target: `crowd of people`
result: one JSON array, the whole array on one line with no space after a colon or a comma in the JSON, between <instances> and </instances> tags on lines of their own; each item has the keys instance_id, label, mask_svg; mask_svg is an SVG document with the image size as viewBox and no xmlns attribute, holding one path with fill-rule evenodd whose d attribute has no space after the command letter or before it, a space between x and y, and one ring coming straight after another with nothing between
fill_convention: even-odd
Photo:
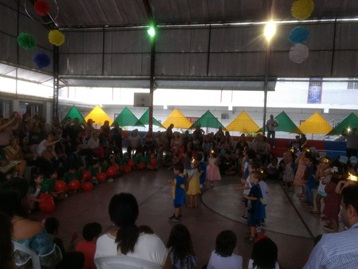
<instances>
[{"instance_id":1,"label":"crowd of people","mask_svg":"<svg viewBox=\"0 0 358 269\"><path fill-rule=\"evenodd\" d=\"M9 238L30 248L39 255L42 265L47 268L94 268L94 258L122 254L146 260L158 264L164 268L195 268L197 264L189 229L181 224L174 226L165 245L148 226L135 226L139 212L137 200L132 194L122 193L112 196L108 210L110 219L115 225L113 229L100 236L102 229L98 223L90 223L84 226L83 235L85 242L74 244L67 251L57 236L59 224L58 220L48 219L41 223L30 218L30 213L41 200L41 193L49 194L57 200L66 197L67 188L58 192L54 186L60 180L67 184L77 180L98 184L98 174L115 167L113 177L118 177L127 164L134 169L156 169L159 164L172 168L175 175L171 181L174 212L169 221L180 221L182 217L182 208L185 204L192 208L198 207L198 198L203 188L210 188L225 175L237 175L242 181L235 189L243 191L242 197L246 207L242 217L248 225L247 241L255 243L248 268L279 268L277 260L277 247L271 239L261 237L260 230L265 223L269 192L265 179L280 180L288 191L300 190L297 196L313 215L319 215L328 222L323 228L328 232L338 232L340 224L344 224L347 230L343 232L351 236L356 235L358 191L355 184L358 160L356 156L343 157L332 160L326 157L320 158L313 150L306 147L306 138L301 136L292 141L280 161L271 152L271 145L263 134L258 134L251 142L242 134L237 141L220 128L216 133L204 134L199 124L191 134L187 130L183 135L173 130L173 124L164 132L153 133L150 129L143 137L135 129L126 138L117 122L111 127L107 121L99 129L95 129L93 119L81 124L78 119L66 119L62 126L57 119L48 126L40 116L25 114L21 116L14 111L10 119L0 119L0 152L1 162L0 213L4 215L1 225L7 235L0 239L5 246L0 258L8 268L14 268L14 259L18 265L27 263L29 257L17 251L12 256L13 246L7 242ZM215 249L208 260L207 268L242 268L242 257L233 254L237 239L234 231L224 231L218 235ZM312 254L305 268L321 268L317 264L329 262L356 265L358 261L350 258L355 254L345 250L349 261L331 261L331 257L317 258L316 255L327 254L324 247L335 239L333 235L323 235ZM346 247L350 244L341 243ZM25 173L30 170L29 176Z\"/></svg>"}]
</instances>

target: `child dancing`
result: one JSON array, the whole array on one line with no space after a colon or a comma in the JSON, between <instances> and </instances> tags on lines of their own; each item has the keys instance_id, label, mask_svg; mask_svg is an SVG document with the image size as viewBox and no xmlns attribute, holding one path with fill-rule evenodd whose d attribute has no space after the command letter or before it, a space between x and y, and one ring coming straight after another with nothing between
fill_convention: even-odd
<instances>
[{"instance_id":1,"label":"child dancing","mask_svg":"<svg viewBox=\"0 0 358 269\"><path fill-rule=\"evenodd\" d=\"M179 163L174 164L173 170L175 175L174 179L170 181L172 185L172 194L173 202L175 210L173 215L168 219L171 221L178 221L181 219L182 215L182 207L185 203L185 180L183 172L184 168L183 164L181 162L177 162Z\"/></svg>"}]
</instances>

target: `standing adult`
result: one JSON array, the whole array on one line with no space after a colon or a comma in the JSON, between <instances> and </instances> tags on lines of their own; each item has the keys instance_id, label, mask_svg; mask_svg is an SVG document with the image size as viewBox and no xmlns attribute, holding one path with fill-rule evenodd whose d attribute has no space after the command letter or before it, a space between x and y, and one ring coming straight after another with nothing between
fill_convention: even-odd
<instances>
[{"instance_id":1,"label":"standing adult","mask_svg":"<svg viewBox=\"0 0 358 269\"><path fill-rule=\"evenodd\" d=\"M138 129L134 129L136 130L133 130L127 140L128 144L127 147L127 151L130 159L132 156L132 150L136 150L141 149L142 145L142 139L140 135L139 134Z\"/></svg>"},{"instance_id":2,"label":"standing adult","mask_svg":"<svg viewBox=\"0 0 358 269\"><path fill-rule=\"evenodd\" d=\"M275 136L276 129L278 126L278 122L275 118L274 120L274 116L271 114L269 119L266 124L267 130L267 138L271 141L272 146L274 146ZM270 140L271 139L273 140Z\"/></svg>"},{"instance_id":3,"label":"standing adult","mask_svg":"<svg viewBox=\"0 0 358 269\"><path fill-rule=\"evenodd\" d=\"M350 130L346 129L343 129L342 135L346 137L347 142L346 147L346 155L349 159L352 156L357 156L358 154L358 136L356 133L356 129L355 127Z\"/></svg>"},{"instance_id":4,"label":"standing adult","mask_svg":"<svg viewBox=\"0 0 358 269\"><path fill-rule=\"evenodd\" d=\"M334 233L324 234L312 251L304 269L315 269L324 268L328 269L347 268L358 268L357 244L358 236L358 184L352 184L343 188L342 193L342 197L340 213L343 223L348 229L338 233Z\"/></svg>"},{"instance_id":5,"label":"standing adult","mask_svg":"<svg viewBox=\"0 0 358 269\"><path fill-rule=\"evenodd\" d=\"M170 261L166 247L159 237L154 234L151 234L140 232L136 224L139 212L138 204L136 199L131 193L120 193L113 196L109 205L108 210L110 218L115 227L107 233L99 237L97 241L96 248L95 258L111 256L124 255L148 261L159 265L166 269L170 269Z\"/></svg>"}]
</instances>

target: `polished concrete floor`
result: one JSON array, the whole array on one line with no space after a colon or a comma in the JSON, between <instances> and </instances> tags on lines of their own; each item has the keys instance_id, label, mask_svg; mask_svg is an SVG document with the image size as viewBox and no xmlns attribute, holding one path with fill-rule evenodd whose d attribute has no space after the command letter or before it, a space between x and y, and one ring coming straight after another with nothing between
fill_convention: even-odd
<instances>
[{"instance_id":1,"label":"polished concrete floor","mask_svg":"<svg viewBox=\"0 0 358 269\"><path fill-rule=\"evenodd\" d=\"M70 242L71 236L75 232L81 235L81 230L84 224L95 221L99 222L106 231L111 225L107 211L109 201L113 194L121 192L129 192L135 195L140 205L140 214L137 224L148 224L166 244L170 230L174 224L168 221L168 217L173 214L173 209L171 195L171 187L168 181L173 178L172 172L165 168L156 171L134 171L117 179L112 183L103 183L97 186L93 191L72 195L57 204L56 210L52 213L46 214L38 212L34 215L40 219L49 216L57 217L61 223L59 237L63 239L66 245ZM238 176L225 176L215 187L204 190L200 198L199 208L194 209L184 208L181 223L187 226L191 233L199 263L199 268L208 261L211 252L215 246L215 239L218 233L225 229L232 229L236 234L239 241L235 252L244 257L244 269L247 264L253 244L243 240L248 230L247 226L241 218L244 209L241 200L242 194L234 188L239 182ZM321 228L323 223L319 216L309 213L309 209L303 207L299 202L294 193L285 191L278 182L268 182L269 188L269 204L267 208L267 219L266 228L262 231L278 244L279 254L279 262L282 268L291 269L302 268L313 247L313 237L324 232Z\"/></svg>"}]
</instances>

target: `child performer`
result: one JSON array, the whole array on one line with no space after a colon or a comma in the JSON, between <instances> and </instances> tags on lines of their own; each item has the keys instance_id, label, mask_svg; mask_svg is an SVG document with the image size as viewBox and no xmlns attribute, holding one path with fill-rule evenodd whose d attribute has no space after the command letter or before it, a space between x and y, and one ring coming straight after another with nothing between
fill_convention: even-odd
<instances>
[{"instance_id":1,"label":"child performer","mask_svg":"<svg viewBox=\"0 0 358 269\"><path fill-rule=\"evenodd\" d=\"M248 212L248 219L247 223L250 228L250 232L247 235L245 239L251 241L249 242L254 242L257 235L257 226L261 226L261 221L264 217L265 213L265 209L262 202L263 198L261 190L259 183L262 177L262 173L258 171L253 171L250 175L250 181L252 186L248 195L244 194L244 198L250 201L250 206Z\"/></svg>"},{"instance_id":2,"label":"child performer","mask_svg":"<svg viewBox=\"0 0 358 269\"><path fill-rule=\"evenodd\" d=\"M330 164L330 160L325 157L320 159L320 163L318 164L315 179L316 177L316 181L319 181L319 184L315 200L316 204L316 210L312 210L311 213L321 215L321 201L323 198L324 200L327 195L325 191L326 184L330 183L331 177Z\"/></svg>"},{"instance_id":3,"label":"child performer","mask_svg":"<svg viewBox=\"0 0 358 269\"><path fill-rule=\"evenodd\" d=\"M183 172L184 168L183 164L181 162L177 162L179 163L174 164L174 168L173 168L175 176L173 180L171 180L172 188L172 194L174 206L175 210L173 215L168 219L171 221L179 221L182 216L182 207L185 203L185 180Z\"/></svg>"},{"instance_id":4,"label":"child performer","mask_svg":"<svg viewBox=\"0 0 358 269\"><path fill-rule=\"evenodd\" d=\"M214 185L214 181L218 181L221 180L220 170L219 169L218 164L214 151L211 151L210 155L209 155L207 168L206 173L207 185L211 184L210 185L212 188Z\"/></svg>"},{"instance_id":5,"label":"child performer","mask_svg":"<svg viewBox=\"0 0 358 269\"><path fill-rule=\"evenodd\" d=\"M96 269L96 267L94 261L94 257L96 249L96 243L97 239L100 235L102 232L102 227L99 223L95 222L94 222L86 224L83 228L82 233L84 240L77 243L75 249L80 252L84 254L85 260L84 264L83 269Z\"/></svg>"},{"instance_id":6,"label":"child performer","mask_svg":"<svg viewBox=\"0 0 358 269\"><path fill-rule=\"evenodd\" d=\"M305 158L306 170L307 170L305 174L306 178L306 185L305 190L306 201L305 201L301 203L306 204L307 202L307 206L312 207L313 207L313 190L316 189L316 185L315 176L316 171L314 161L314 157L312 156L308 156Z\"/></svg>"},{"instance_id":7,"label":"child performer","mask_svg":"<svg viewBox=\"0 0 358 269\"><path fill-rule=\"evenodd\" d=\"M199 193L200 195L200 177L201 173L199 163L194 159L193 158L191 165L192 169L188 171L188 189L187 193L190 197L190 202L188 206L190 208L197 208L198 206L198 199L197 197Z\"/></svg>"},{"instance_id":8,"label":"child performer","mask_svg":"<svg viewBox=\"0 0 358 269\"><path fill-rule=\"evenodd\" d=\"M197 153L195 157L195 159L198 163L199 161L199 166L202 173L201 172L200 179L200 188L202 189L205 183L206 178L207 164L203 159L203 154L201 153Z\"/></svg>"},{"instance_id":9,"label":"child performer","mask_svg":"<svg viewBox=\"0 0 358 269\"><path fill-rule=\"evenodd\" d=\"M293 149L289 149L291 150L286 151L283 156L284 165L283 182L283 186L290 190L290 191L294 192L294 185L293 183L295 175L295 168L294 170L295 163L295 159L296 155L294 154L295 150Z\"/></svg>"},{"instance_id":10,"label":"child performer","mask_svg":"<svg viewBox=\"0 0 358 269\"><path fill-rule=\"evenodd\" d=\"M180 224L176 224L172 229L170 233L168 241L166 245L169 250L169 253L172 265L171 269L191 269L197 267L197 259L193 247L193 245L190 233L186 226Z\"/></svg>"}]
</instances>

